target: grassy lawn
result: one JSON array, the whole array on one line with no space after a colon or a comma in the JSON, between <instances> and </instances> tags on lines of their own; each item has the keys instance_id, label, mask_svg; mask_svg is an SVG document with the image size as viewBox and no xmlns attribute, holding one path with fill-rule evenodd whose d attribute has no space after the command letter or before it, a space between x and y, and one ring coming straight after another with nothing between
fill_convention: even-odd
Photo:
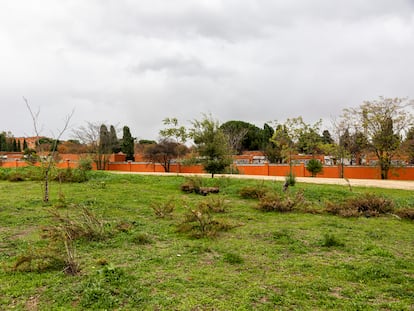
<instances>
[{"instance_id":1,"label":"grassy lawn","mask_svg":"<svg viewBox=\"0 0 414 311\"><path fill-rule=\"evenodd\" d=\"M414 208L414 197L411 191L354 187L352 193L347 186L298 184L290 189L291 193L302 191L313 213L296 211L287 213L263 212L257 209L258 199L242 199L238 192L245 187L265 187L274 192L280 192L283 184L279 182L219 178L202 180L207 186L220 186L220 194L212 194L206 197L182 192L179 186L187 180L178 176L119 175L108 173L92 172L91 179L86 183L52 184L51 202L46 206L42 201L41 183L32 181L16 182L0 181L0 310L7 310L276 310L414 310L414 222L389 215L374 217L344 218L323 213L326 202L340 202L363 193L373 193L392 199L397 208ZM12 269L20 257L33 253L47 257L50 241L44 237L46 228L59 225L50 212L55 209L60 215L76 220L82 207L92 211L103 224L104 236L93 239L80 238L75 240L75 257L81 272L74 276L65 274L61 268L33 264ZM214 196L219 199L226 212L211 215L217 223L225 224L225 230L211 236L198 237L179 229L190 209L195 209L203 202L209 202ZM155 215L153 208L163 206L170 201L176 207L171 216L160 218ZM61 256L66 257L65 249L61 248Z\"/></svg>"}]
</instances>

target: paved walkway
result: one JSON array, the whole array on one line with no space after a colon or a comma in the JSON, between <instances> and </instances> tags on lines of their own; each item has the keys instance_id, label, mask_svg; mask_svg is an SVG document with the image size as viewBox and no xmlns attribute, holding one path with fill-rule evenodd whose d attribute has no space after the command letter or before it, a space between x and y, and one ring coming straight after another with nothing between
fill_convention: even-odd
<instances>
[{"instance_id":1,"label":"paved walkway","mask_svg":"<svg viewBox=\"0 0 414 311\"><path fill-rule=\"evenodd\" d=\"M351 179L329 178L296 177L297 182L311 183L322 184L329 184L362 187L368 187L389 188L393 189L414 190L414 181L404 181L388 180L366 179ZM225 177L246 179L269 180L284 181L286 177L280 176L274 176L252 175L230 174L216 174L215 177ZM115 171L111 171L114 173L136 174L149 175L169 175L192 176L196 175L199 176L210 177L212 174L205 174L165 173L131 172Z\"/></svg>"}]
</instances>

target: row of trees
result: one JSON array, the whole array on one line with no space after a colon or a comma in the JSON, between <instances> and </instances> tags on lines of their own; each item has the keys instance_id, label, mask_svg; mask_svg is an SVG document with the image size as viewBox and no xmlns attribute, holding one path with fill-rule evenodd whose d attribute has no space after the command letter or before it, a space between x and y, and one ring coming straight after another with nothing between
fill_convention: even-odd
<instances>
[{"instance_id":1,"label":"row of trees","mask_svg":"<svg viewBox=\"0 0 414 311\"><path fill-rule=\"evenodd\" d=\"M401 159L414 165L414 120L410 109L414 103L405 98L387 98L381 97L377 100L367 101L356 108L344 109L343 113L334 124L336 142L328 130L321 131L321 121L308 125L301 117L289 119L282 123L278 123L273 127L266 123L262 129L254 125L241 121L229 121L221 125L209 115L204 115L202 120L194 120L191 127L187 129L178 125L177 119L173 118L164 119L164 123L168 127L160 132L161 138L159 142L146 149L145 155L148 160L162 164L168 172L170 161L189 151L184 145L187 139L192 139L199 162L203 163L205 170L213 174L224 171L231 163L230 155L240 153L246 150L262 150L270 162L277 163L293 163L293 156L299 153L313 155L320 154L331 155L343 168L346 158L351 163L361 164L363 156L374 156L381 170L381 178L386 179L394 159Z\"/></svg>"},{"instance_id":2,"label":"row of trees","mask_svg":"<svg viewBox=\"0 0 414 311\"><path fill-rule=\"evenodd\" d=\"M122 138L118 139L115 126L111 125L109 127L105 124L101 124L89 122L86 125L74 130L74 134L77 140L72 140L72 148L74 143L78 146L87 146L86 152L93 154L97 169L105 169L109 158L110 154L122 152L126 155L127 160L134 160L134 151L135 139L132 135L128 126L124 126L122 130L123 134Z\"/></svg>"},{"instance_id":3,"label":"row of trees","mask_svg":"<svg viewBox=\"0 0 414 311\"><path fill-rule=\"evenodd\" d=\"M293 163L293 155L300 153L313 155L320 154L331 155L343 166L347 158L352 163L361 164L362 158L367 155L375 156L381 171L381 177L386 179L394 159L402 159L414 165L414 131L413 116L410 110L414 103L406 98L387 98L381 97L377 100L367 101L356 108L345 109L340 117L333 124L335 140L328 130L321 131L321 121L311 124L306 123L301 117L288 119L284 122L270 125L267 123L261 128L243 121L229 121L220 125L211 115L203 115L202 120L193 120L189 129L179 124L177 118L168 118L164 120L165 128L159 132L160 136L159 143L148 141L143 149L145 158L150 161L160 163L164 166L165 171L169 171L171 162L175 160L181 161L188 152L194 152L193 160L203 163L205 170L213 174L224 171L232 162L230 156L248 150L262 150L271 163ZM73 131L76 139L61 143L57 140L39 141L38 145L45 147L48 144L59 151L75 149L94 154L98 169L105 169L110 154L121 151L126 154L127 160L134 160L134 140L127 125L123 127L123 137L118 139L115 127L89 122L85 125ZM0 136L0 147L9 144L11 140L3 132ZM189 149L187 143L191 139L194 145Z\"/></svg>"},{"instance_id":4,"label":"row of trees","mask_svg":"<svg viewBox=\"0 0 414 311\"><path fill-rule=\"evenodd\" d=\"M2 132L0 134L0 151L7 152L20 152L28 148L26 140L23 141L23 145L22 146L21 141L13 137L14 136L10 133Z\"/></svg>"}]
</instances>

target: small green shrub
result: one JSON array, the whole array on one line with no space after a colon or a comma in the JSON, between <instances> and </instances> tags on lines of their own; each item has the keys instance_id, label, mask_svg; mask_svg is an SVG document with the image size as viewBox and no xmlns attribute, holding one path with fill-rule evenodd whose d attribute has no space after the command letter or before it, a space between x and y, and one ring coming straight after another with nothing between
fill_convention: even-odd
<instances>
[{"instance_id":1,"label":"small green shrub","mask_svg":"<svg viewBox=\"0 0 414 311\"><path fill-rule=\"evenodd\" d=\"M32 272L42 272L52 270L62 270L66 268L65 259L61 252L56 250L53 246L49 246L45 248L30 248L22 254L17 257L13 266L13 271Z\"/></svg>"},{"instance_id":2,"label":"small green shrub","mask_svg":"<svg viewBox=\"0 0 414 311\"><path fill-rule=\"evenodd\" d=\"M226 253L225 255L224 253L223 260L226 262L233 265L236 264L241 264L245 261L244 260L239 254L233 253Z\"/></svg>"},{"instance_id":3,"label":"small green shrub","mask_svg":"<svg viewBox=\"0 0 414 311\"><path fill-rule=\"evenodd\" d=\"M78 169L66 168L68 169L60 169L58 170L54 179L57 181L65 183L77 183L86 182L88 179L86 172L82 170Z\"/></svg>"},{"instance_id":4,"label":"small green shrub","mask_svg":"<svg viewBox=\"0 0 414 311\"><path fill-rule=\"evenodd\" d=\"M296 177L293 173L289 173L285 178L285 185L286 187L291 186L295 186L296 182Z\"/></svg>"},{"instance_id":5,"label":"small green shrub","mask_svg":"<svg viewBox=\"0 0 414 311\"><path fill-rule=\"evenodd\" d=\"M121 268L115 267L110 264L105 265L93 275L83 282L80 289L81 294L80 305L89 310L110 310L119 309L123 303L123 300L130 295L136 295L126 285L129 280L129 278Z\"/></svg>"},{"instance_id":6,"label":"small green shrub","mask_svg":"<svg viewBox=\"0 0 414 311\"><path fill-rule=\"evenodd\" d=\"M267 193L264 197L260 198L260 201L257 208L262 211L269 212L273 211L282 212L288 212L292 211L296 207L297 207L304 202L303 191L298 191L295 196L289 195L289 194Z\"/></svg>"},{"instance_id":7,"label":"small green shrub","mask_svg":"<svg viewBox=\"0 0 414 311\"><path fill-rule=\"evenodd\" d=\"M25 179L24 175L19 172L11 172L8 176L8 181L13 182L17 182L24 181Z\"/></svg>"},{"instance_id":8,"label":"small green shrub","mask_svg":"<svg viewBox=\"0 0 414 311\"><path fill-rule=\"evenodd\" d=\"M326 247L343 247L345 244L334 235L332 234L324 234L323 238L321 242L321 246Z\"/></svg>"},{"instance_id":9,"label":"small green shrub","mask_svg":"<svg viewBox=\"0 0 414 311\"><path fill-rule=\"evenodd\" d=\"M92 170L92 166L93 160L89 157L84 157L80 159L78 163L78 167L77 168L82 171L88 171Z\"/></svg>"}]
</instances>

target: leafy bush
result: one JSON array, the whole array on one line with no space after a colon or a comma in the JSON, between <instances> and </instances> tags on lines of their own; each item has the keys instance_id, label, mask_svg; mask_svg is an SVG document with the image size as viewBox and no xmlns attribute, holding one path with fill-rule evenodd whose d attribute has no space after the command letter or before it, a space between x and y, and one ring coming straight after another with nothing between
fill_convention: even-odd
<instances>
[{"instance_id":1,"label":"leafy bush","mask_svg":"<svg viewBox=\"0 0 414 311\"><path fill-rule=\"evenodd\" d=\"M243 187L240 191L240 195L242 198L249 199L258 199L264 197L266 193L268 190L261 185L262 186L251 186Z\"/></svg>"},{"instance_id":2,"label":"leafy bush","mask_svg":"<svg viewBox=\"0 0 414 311\"><path fill-rule=\"evenodd\" d=\"M75 182L79 183L87 181L88 179L87 175L85 171L80 169L74 169L68 168L66 169L61 169L57 170L57 172L54 178L54 180L65 183Z\"/></svg>"},{"instance_id":3,"label":"leafy bush","mask_svg":"<svg viewBox=\"0 0 414 311\"><path fill-rule=\"evenodd\" d=\"M24 175L19 172L15 171L17 172L11 172L8 176L8 181L13 182L17 182L24 181L25 179Z\"/></svg>"},{"instance_id":4,"label":"leafy bush","mask_svg":"<svg viewBox=\"0 0 414 311\"><path fill-rule=\"evenodd\" d=\"M357 197L348 199L345 203L339 204L327 203L325 210L329 213L345 217L353 217L364 216L369 217L374 216L378 216L381 214L392 213L394 210L394 202L391 200L383 197L368 193Z\"/></svg>"},{"instance_id":5,"label":"leafy bush","mask_svg":"<svg viewBox=\"0 0 414 311\"><path fill-rule=\"evenodd\" d=\"M89 157L83 157L82 159L81 157L78 163L78 167L77 168L82 171L88 171L92 170L92 166L93 160Z\"/></svg>"},{"instance_id":6,"label":"leafy bush","mask_svg":"<svg viewBox=\"0 0 414 311\"><path fill-rule=\"evenodd\" d=\"M8 176L10 171L10 169L2 168L0 168L0 180L8 180Z\"/></svg>"},{"instance_id":7,"label":"leafy bush","mask_svg":"<svg viewBox=\"0 0 414 311\"><path fill-rule=\"evenodd\" d=\"M260 200L259 204L257 208L260 210L267 212L273 211L284 212L289 212L304 202L303 192L299 190L294 197L288 194L268 193L263 197Z\"/></svg>"}]
</instances>

